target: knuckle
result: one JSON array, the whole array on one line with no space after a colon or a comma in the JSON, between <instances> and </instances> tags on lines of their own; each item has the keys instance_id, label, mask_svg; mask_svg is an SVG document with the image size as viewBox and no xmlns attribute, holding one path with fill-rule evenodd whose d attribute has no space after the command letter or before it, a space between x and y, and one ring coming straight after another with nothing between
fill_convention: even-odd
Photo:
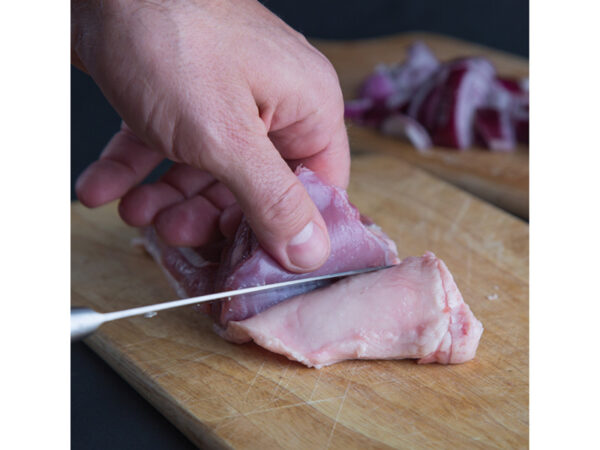
<instances>
[{"instance_id":1,"label":"knuckle","mask_svg":"<svg viewBox=\"0 0 600 450\"><path fill-rule=\"evenodd\" d=\"M329 82L332 82L336 84L337 87L338 83L338 76L336 71L333 65L327 58L323 57L324 59L324 63L323 70L326 77Z\"/></svg>"},{"instance_id":2,"label":"knuckle","mask_svg":"<svg viewBox=\"0 0 600 450\"><path fill-rule=\"evenodd\" d=\"M333 65L328 58L321 53L317 51L319 57L320 63L319 67L320 69L320 75L324 82L334 84L337 88L339 85L338 76L336 71Z\"/></svg>"},{"instance_id":3,"label":"knuckle","mask_svg":"<svg viewBox=\"0 0 600 450\"><path fill-rule=\"evenodd\" d=\"M335 112L337 115L341 109L343 112L343 97L337 73L331 62L321 53L315 50L316 56L316 66L311 75L311 80L313 84L313 88L310 92L314 93L313 101L317 101L321 106L325 100L327 107L328 114L332 112L329 108L335 107ZM327 93L324 98L323 93Z\"/></svg>"}]
</instances>

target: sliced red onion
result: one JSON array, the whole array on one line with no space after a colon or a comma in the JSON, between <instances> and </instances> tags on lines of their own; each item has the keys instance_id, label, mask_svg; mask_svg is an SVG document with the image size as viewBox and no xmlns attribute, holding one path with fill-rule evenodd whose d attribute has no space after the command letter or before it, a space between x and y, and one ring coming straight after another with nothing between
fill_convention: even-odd
<instances>
[{"instance_id":1,"label":"sliced red onion","mask_svg":"<svg viewBox=\"0 0 600 450\"><path fill-rule=\"evenodd\" d=\"M418 67L423 69L427 68L431 72L439 68L440 62L428 46L423 41L416 41L408 48L408 62L411 67Z\"/></svg>"},{"instance_id":2,"label":"sliced red onion","mask_svg":"<svg viewBox=\"0 0 600 450\"><path fill-rule=\"evenodd\" d=\"M440 63L428 47L423 42L416 42L409 48L406 62L390 67L384 64L378 65L373 72L362 84L359 91L360 99L346 103L345 117L363 125L378 127L389 116L406 110L411 98L420 85L436 71Z\"/></svg>"},{"instance_id":3,"label":"sliced red onion","mask_svg":"<svg viewBox=\"0 0 600 450\"><path fill-rule=\"evenodd\" d=\"M360 87L360 99L346 103L345 116L361 124L379 128L383 133L407 138L418 148L427 148L432 142L437 145L461 149L471 146L477 129L477 137L493 150L506 150L514 148L515 136L519 141L527 142L529 131L529 83L527 78L521 79L497 77L493 66L487 59L479 57L461 58L441 64L427 46L421 42L416 42L408 49L406 61L393 66L379 65ZM478 108L483 111L476 115Z\"/></svg>"},{"instance_id":4,"label":"sliced red onion","mask_svg":"<svg viewBox=\"0 0 600 450\"><path fill-rule=\"evenodd\" d=\"M520 95L524 92L521 87L520 80L504 77L497 77L496 82L508 91L514 94Z\"/></svg>"},{"instance_id":5,"label":"sliced red onion","mask_svg":"<svg viewBox=\"0 0 600 450\"><path fill-rule=\"evenodd\" d=\"M529 104L529 81L526 77L519 80L515 78L508 78L498 77L494 82L494 90L502 92L503 90L503 94L512 97L514 103L522 104L525 103Z\"/></svg>"},{"instance_id":6,"label":"sliced red onion","mask_svg":"<svg viewBox=\"0 0 600 450\"><path fill-rule=\"evenodd\" d=\"M491 83L489 93L485 103L486 107L498 109L509 110L513 108L515 103L515 97L514 92L506 88L505 84L498 79L496 79Z\"/></svg>"},{"instance_id":7,"label":"sliced red onion","mask_svg":"<svg viewBox=\"0 0 600 450\"><path fill-rule=\"evenodd\" d=\"M468 70L474 70L480 73L486 78L493 76L495 70L488 60L481 58L464 58L451 61L444 64L425 82L421 85L412 98L407 111L410 116L417 119L429 128L438 103L441 99L441 95L449 78L452 73Z\"/></svg>"},{"instance_id":8,"label":"sliced red onion","mask_svg":"<svg viewBox=\"0 0 600 450\"><path fill-rule=\"evenodd\" d=\"M385 118L395 113L395 111L388 109L384 102L375 102L369 98L361 98L345 102L345 106L344 117L353 121L358 124L377 128Z\"/></svg>"},{"instance_id":9,"label":"sliced red onion","mask_svg":"<svg viewBox=\"0 0 600 450\"><path fill-rule=\"evenodd\" d=\"M425 128L415 120L408 116L400 114L394 114L385 119L382 123L380 129L382 133L391 136L403 138L407 139L414 147L421 151L430 148L432 144L430 136Z\"/></svg>"},{"instance_id":10,"label":"sliced red onion","mask_svg":"<svg viewBox=\"0 0 600 450\"><path fill-rule=\"evenodd\" d=\"M502 110L509 116L513 126L518 142L529 143L529 92L528 79L526 78L519 80L511 78L502 78L498 77L492 84L486 103L486 107Z\"/></svg>"},{"instance_id":11,"label":"sliced red onion","mask_svg":"<svg viewBox=\"0 0 600 450\"><path fill-rule=\"evenodd\" d=\"M441 84L433 84L426 94L417 111L416 119L429 130L433 130L437 121L438 111L438 107L445 89L444 84L440 83ZM412 116L411 112L414 110L410 104L408 110L409 115Z\"/></svg>"},{"instance_id":12,"label":"sliced red onion","mask_svg":"<svg viewBox=\"0 0 600 450\"><path fill-rule=\"evenodd\" d=\"M406 108L408 105L412 94L406 91L399 90L395 92L387 98L385 103L386 107L390 110L395 110L393 109L400 110Z\"/></svg>"},{"instance_id":13,"label":"sliced red onion","mask_svg":"<svg viewBox=\"0 0 600 450\"><path fill-rule=\"evenodd\" d=\"M514 128L509 111L500 109L490 108L481 108L476 111L475 120L475 128L478 135L486 146L488 148L495 151L510 151L515 149L515 133Z\"/></svg>"},{"instance_id":14,"label":"sliced red onion","mask_svg":"<svg viewBox=\"0 0 600 450\"><path fill-rule=\"evenodd\" d=\"M368 126L371 126L376 128L379 127L384 120L391 115L397 112L387 107L386 103L376 103L367 111L366 111L363 117L363 123Z\"/></svg>"},{"instance_id":15,"label":"sliced red onion","mask_svg":"<svg viewBox=\"0 0 600 450\"><path fill-rule=\"evenodd\" d=\"M371 74L363 83L358 94L362 98L369 98L376 102L380 101L384 101L389 97L395 93L395 85L391 77L390 77L388 69L384 66L379 66L378 70Z\"/></svg>"},{"instance_id":16,"label":"sliced red onion","mask_svg":"<svg viewBox=\"0 0 600 450\"><path fill-rule=\"evenodd\" d=\"M366 98L360 98L358 99L352 100L345 102L345 107L344 114L345 118L353 120L362 124L365 113L373 106L373 100Z\"/></svg>"},{"instance_id":17,"label":"sliced red onion","mask_svg":"<svg viewBox=\"0 0 600 450\"><path fill-rule=\"evenodd\" d=\"M426 81L440 66L439 62L427 45L422 42L418 41L409 46L406 62L391 67L390 71L390 75L395 84L395 93L387 99L387 104L390 109L401 108L407 105L412 96L422 83Z\"/></svg>"},{"instance_id":18,"label":"sliced red onion","mask_svg":"<svg viewBox=\"0 0 600 450\"><path fill-rule=\"evenodd\" d=\"M473 138L473 124L475 111L483 102L486 94L482 94L488 86L488 80L481 77L477 72L464 69L451 73L446 84L437 109L436 122L432 130L434 142L438 145L462 149L472 146Z\"/></svg>"},{"instance_id":19,"label":"sliced red onion","mask_svg":"<svg viewBox=\"0 0 600 450\"><path fill-rule=\"evenodd\" d=\"M529 144L529 105L522 104L517 106L512 112L512 119L515 127L515 131L518 142Z\"/></svg>"},{"instance_id":20,"label":"sliced red onion","mask_svg":"<svg viewBox=\"0 0 600 450\"><path fill-rule=\"evenodd\" d=\"M525 144L529 144L529 119L525 120L515 120L515 131L518 142L524 143Z\"/></svg>"},{"instance_id":21,"label":"sliced red onion","mask_svg":"<svg viewBox=\"0 0 600 450\"><path fill-rule=\"evenodd\" d=\"M454 148L463 149L472 145L473 139L473 126L475 110L484 104L488 96L491 83L495 75L495 70L489 61L483 58L463 58L446 63L417 91L408 108L408 114L423 124L431 134L435 144Z\"/></svg>"}]
</instances>

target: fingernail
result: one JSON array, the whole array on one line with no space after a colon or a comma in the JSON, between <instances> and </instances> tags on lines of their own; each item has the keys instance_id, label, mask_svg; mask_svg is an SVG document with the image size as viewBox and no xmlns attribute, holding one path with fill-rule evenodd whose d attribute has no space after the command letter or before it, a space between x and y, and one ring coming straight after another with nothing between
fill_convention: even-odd
<instances>
[{"instance_id":1,"label":"fingernail","mask_svg":"<svg viewBox=\"0 0 600 450\"><path fill-rule=\"evenodd\" d=\"M309 270L318 268L326 259L329 252L329 244L328 239L324 231L317 225L314 222L310 222L294 237L289 242L287 248L287 252L290 262L301 270Z\"/></svg>"}]
</instances>

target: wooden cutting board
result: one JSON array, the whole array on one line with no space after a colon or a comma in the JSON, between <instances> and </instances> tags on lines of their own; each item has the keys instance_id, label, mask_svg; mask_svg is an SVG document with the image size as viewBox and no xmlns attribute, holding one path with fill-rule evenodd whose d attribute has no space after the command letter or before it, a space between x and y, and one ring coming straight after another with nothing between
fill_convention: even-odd
<instances>
[{"instance_id":1,"label":"wooden cutting board","mask_svg":"<svg viewBox=\"0 0 600 450\"><path fill-rule=\"evenodd\" d=\"M372 217L397 242L400 256L419 255L430 249L446 262L466 300L485 328L476 359L460 366L418 365L413 361L348 361L318 370L308 368L250 344L233 345L213 334L210 322L186 308L162 312L150 319L140 317L106 324L86 342L93 349L198 446L268 449L297 448L523 448L528 446L528 225L488 204L395 158L383 155L354 155L349 196L362 212ZM76 203L72 209L72 305L90 306L101 312L143 305L176 297L153 259L129 242L138 233L120 222L114 204L95 210L89 210Z\"/></svg>"},{"instance_id":2,"label":"wooden cutting board","mask_svg":"<svg viewBox=\"0 0 600 450\"><path fill-rule=\"evenodd\" d=\"M375 130L349 124L349 137L353 147L398 156L512 213L524 218L529 217L529 152L527 146L519 145L515 153L498 153L475 147L464 152L438 147L427 153L417 152L410 144L398 139L384 136ZM421 40L428 44L441 61L463 56L485 56L491 60L502 76L528 77L528 61L519 57L448 37L421 33L412 33L377 39L354 41L311 41L315 46L328 57L336 69L346 99L356 98L357 88L378 63L394 64L404 60L407 48L416 40Z\"/></svg>"}]
</instances>

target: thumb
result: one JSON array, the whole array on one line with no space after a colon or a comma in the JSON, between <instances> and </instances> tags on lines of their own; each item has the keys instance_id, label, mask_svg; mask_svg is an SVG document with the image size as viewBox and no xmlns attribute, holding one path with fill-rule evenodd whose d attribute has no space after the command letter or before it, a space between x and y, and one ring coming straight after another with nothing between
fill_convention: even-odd
<instances>
[{"instance_id":1,"label":"thumb","mask_svg":"<svg viewBox=\"0 0 600 450\"><path fill-rule=\"evenodd\" d=\"M247 150L235 153L227 152L231 158L220 159L217 165L222 169L212 170L213 174L227 185L235 196L249 223L262 247L286 269L295 272L309 272L317 269L326 261L330 252L330 244L326 226L324 220L302 184L282 158L267 136L259 139L258 150L254 144L251 154Z\"/></svg>"}]
</instances>

